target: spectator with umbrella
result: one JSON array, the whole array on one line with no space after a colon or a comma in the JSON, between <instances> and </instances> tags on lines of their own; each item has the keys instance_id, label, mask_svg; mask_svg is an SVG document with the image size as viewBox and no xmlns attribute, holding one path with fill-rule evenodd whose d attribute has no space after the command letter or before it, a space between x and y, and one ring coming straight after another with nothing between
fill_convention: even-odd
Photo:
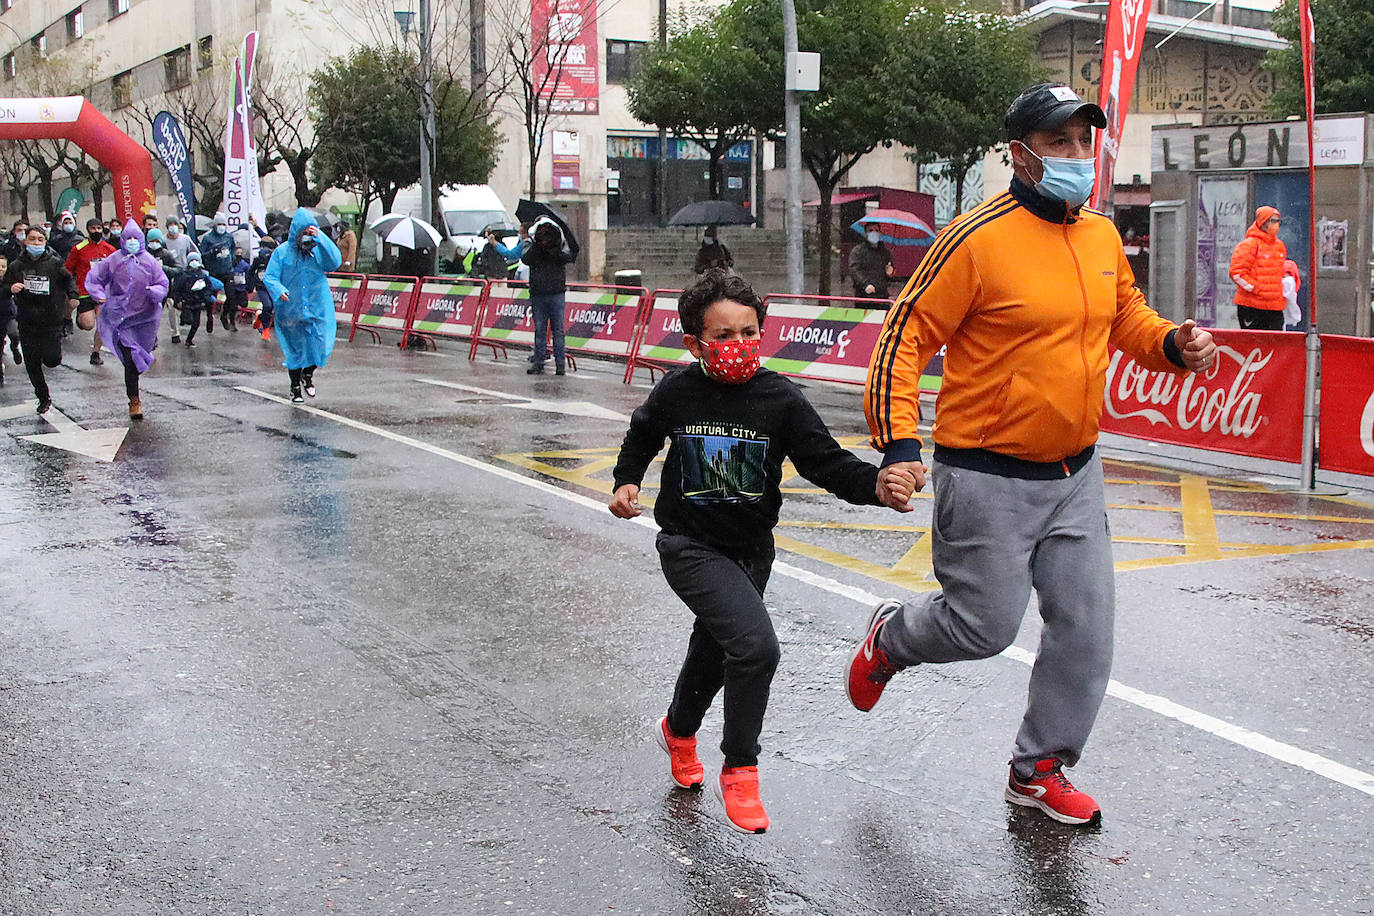
<instances>
[{"instance_id":1,"label":"spectator with umbrella","mask_svg":"<svg viewBox=\"0 0 1374 916\"><path fill-rule=\"evenodd\" d=\"M541 219L534 224L531 244L521 253L521 261L530 267L529 295L535 331L534 358L526 374L543 374L547 353L547 335L552 329L555 375L565 375L565 352L564 319L566 300L566 267L579 256L579 245L564 222L561 226L550 219Z\"/></svg>"},{"instance_id":2,"label":"spectator with umbrella","mask_svg":"<svg viewBox=\"0 0 1374 916\"><path fill-rule=\"evenodd\" d=\"M850 252L848 267L856 299L889 299L889 280L895 272L892 254L883 242L880 231L874 226L868 226L863 244L855 245Z\"/></svg>"},{"instance_id":3,"label":"spectator with umbrella","mask_svg":"<svg viewBox=\"0 0 1374 916\"><path fill-rule=\"evenodd\" d=\"M420 278L434 275L436 251L443 238L437 229L424 220L398 213L388 213L376 220L369 226L383 242L402 249L396 259L394 269L398 275Z\"/></svg>"},{"instance_id":4,"label":"spectator with umbrella","mask_svg":"<svg viewBox=\"0 0 1374 916\"><path fill-rule=\"evenodd\" d=\"M706 228L701 244L696 256L694 270L696 274L701 275L712 269L733 273L734 262L733 257L727 246L718 239L717 227L713 225Z\"/></svg>"},{"instance_id":5,"label":"spectator with umbrella","mask_svg":"<svg viewBox=\"0 0 1374 916\"><path fill-rule=\"evenodd\" d=\"M274 325L289 375L292 403L303 403L302 393L315 398L314 372L324 366L334 346L336 331L335 306L326 273L339 268L342 259L337 247L319 228L315 217L304 208L299 208L293 217L287 242L277 247L270 259L263 278L274 304Z\"/></svg>"}]
</instances>

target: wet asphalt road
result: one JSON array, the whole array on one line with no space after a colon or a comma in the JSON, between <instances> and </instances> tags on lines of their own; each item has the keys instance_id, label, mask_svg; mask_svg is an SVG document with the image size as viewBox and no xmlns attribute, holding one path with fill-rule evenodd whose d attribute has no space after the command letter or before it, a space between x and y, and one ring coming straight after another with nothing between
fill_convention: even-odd
<instances>
[{"instance_id":1,"label":"wet asphalt road","mask_svg":"<svg viewBox=\"0 0 1374 916\"><path fill-rule=\"evenodd\" d=\"M791 494L780 533L805 545L779 556L799 573L774 573L767 596L784 649L763 739L762 782L774 829L758 838L725 829L714 796L673 791L650 729L668 700L690 619L660 577L650 531L600 510L623 419L526 409L504 395L586 403L626 416L646 393L621 384L617 367L588 360L569 378L527 378L518 352L505 364L449 344L436 356L344 343L318 378L317 414L236 387L284 396L286 373L250 333L215 334L194 351L165 348L145 383L146 420L132 429L113 464L18 439L52 429L30 414L0 424L0 914L894 914L1374 913L1374 795L1348 784L1374 772L1374 499L1319 500L1266 490L1242 475L1200 483L1171 468L1112 461L1108 494L1119 561L1116 681L1154 699L1109 697L1075 780L1104 806L1101 830L1071 830L1004 803L1000 793L1029 670L1014 657L903 672L869 716L849 709L838 677L869 610L849 592L902 595L898 581L929 588L918 561L901 566L917 535L882 526L929 524L928 500L907 517L806 492ZM85 428L127 426L118 369L89 367L77 346L52 377L56 407ZM864 429L855 390L807 389L838 436ZM1345 781L1260 751L1262 738L1350 769ZM1233 741L1159 712L1179 707L1251 730ZM0 409L31 397L24 375L8 359ZM701 733L708 774L719 765L719 715ZM1017 646L1033 652L1038 630L1030 612Z\"/></svg>"}]
</instances>

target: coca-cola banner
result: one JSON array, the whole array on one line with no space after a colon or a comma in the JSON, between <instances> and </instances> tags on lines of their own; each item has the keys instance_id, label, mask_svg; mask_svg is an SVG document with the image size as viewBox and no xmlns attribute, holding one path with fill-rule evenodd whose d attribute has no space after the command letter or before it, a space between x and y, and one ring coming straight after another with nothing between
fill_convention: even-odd
<instances>
[{"instance_id":1,"label":"coca-cola banner","mask_svg":"<svg viewBox=\"0 0 1374 916\"><path fill-rule=\"evenodd\" d=\"M1208 372L1183 375L1147 370L1122 351L1111 350L1101 425L1103 431L1145 439L1289 462L1301 461L1305 359L1303 336L1295 333L1225 330L1214 330L1218 355Z\"/></svg>"},{"instance_id":2,"label":"coca-cola banner","mask_svg":"<svg viewBox=\"0 0 1374 916\"><path fill-rule=\"evenodd\" d=\"M1324 469L1374 476L1374 340L1322 334L1322 377L1319 464Z\"/></svg>"}]
</instances>

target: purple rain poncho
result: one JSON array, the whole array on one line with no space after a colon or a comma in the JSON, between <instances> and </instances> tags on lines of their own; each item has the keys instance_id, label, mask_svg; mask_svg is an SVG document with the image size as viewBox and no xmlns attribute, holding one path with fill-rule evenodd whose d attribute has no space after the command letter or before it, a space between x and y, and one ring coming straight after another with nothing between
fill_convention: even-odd
<instances>
[{"instance_id":1,"label":"purple rain poncho","mask_svg":"<svg viewBox=\"0 0 1374 916\"><path fill-rule=\"evenodd\" d=\"M161 262L147 252L145 235L134 221L130 219L121 234L119 251L94 265L85 280L88 295L102 302L96 326L105 346L117 355L121 355L121 347L128 348L138 372L142 373L151 366L161 317L161 303L168 293L169 282ZM139 252L131 256L123 247L131 238L139 242Z\"/></svg>"}]
</instances>

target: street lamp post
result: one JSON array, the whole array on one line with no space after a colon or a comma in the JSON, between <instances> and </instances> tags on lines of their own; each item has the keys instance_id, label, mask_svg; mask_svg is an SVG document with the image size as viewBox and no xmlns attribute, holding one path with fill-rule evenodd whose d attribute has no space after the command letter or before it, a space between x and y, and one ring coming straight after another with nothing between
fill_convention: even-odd
<instances>
[{"instance_id":1,"label":"street lamp post","mask_svg":"<svg viewBox=\"0 0 1374 916\"><path fill-rule=\"evenodd\" d=\"M433 156L434 152L435 116L433 103L431 43L432 39L431 0L419 0L419 33L422 89L420 104L421 127L420 144L420 170L421 204L425 221L431 223L434 219Z\"/></svg>"},{"instance_id":2,"label":"street lamp post","mask_svg":"<svg viewBox=\"0 0 1374 916\"><path fill-rule=\"evenodd\" d=\"M804 294L802 205L801 200L801 131L799 103L794 85L793 69L798 50L798 39L795 7L793 0L782 0L786 67L785 112L785 139L787 178L787 194L785 216L787 243L786 263L789 291L794 295Z\"/></svg>"}]
</instances>

